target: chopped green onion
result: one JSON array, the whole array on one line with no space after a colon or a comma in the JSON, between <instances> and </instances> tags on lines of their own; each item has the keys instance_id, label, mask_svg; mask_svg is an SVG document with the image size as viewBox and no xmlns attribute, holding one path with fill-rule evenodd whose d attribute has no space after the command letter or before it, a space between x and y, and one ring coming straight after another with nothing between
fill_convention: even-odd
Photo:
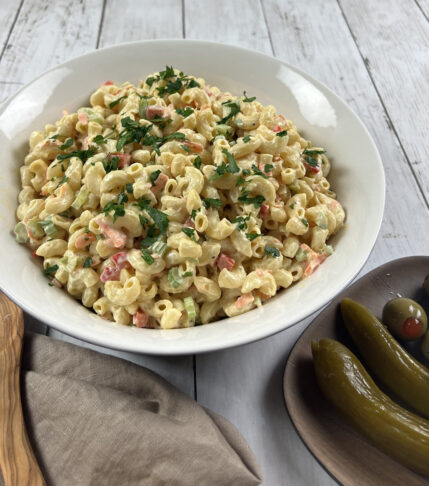
<instances>
[{"instance_id":1,"label":"chopped green onion","mask_svg":"<svg viewBox=\"0 0 429 486\"><path fill-rule=\"evenodd\" d=\"M229 140L232 136L234 132L233 128L231 126L224 124L220 124L222 125L217 125L215 129L216 131L216 135L219 136L223 136L227 139Z\"/></svg>"},{"instance_id":2,"label":"chopped green onion","mask_svg":"<svg viewBox=\"0 0 429 486\"><path fill-rule=\"evenodd\" d=\"M151 246L150 244L149 250L150 250L152 254L156 254L160 256L161 257L164 255L167 249L167 244L164 242L160 240L156 240Z\"/></svg>"},{"instance_id":3,"label":"chopped green onion","mask_svg":"<svg viewBox=\"0 0 429 486\"><path fill-rule=\"evenodd\" d=\"M154 259L147 249L146 248L142 248L142 257L145 262L149 265L151 265L154 263Z\"/></svg>"},{"instance_id":4,"label":"chopped green onion","mask_svg":"<svg viewBox=\"0 0 429 486\"><path fill-rule=\"evenodd\" d=\"M169 270L168 275L168 279L174 289L178 288L178 287L183 284L184 278L191 277L193 276L192 272L186 272L182 274L180 272L178 267L174 267Z\"/></svg>"},{"instance_id":5,"label":"chopped green onion","mask_svg":"<svg viewBox=\"0 0 429 486\"><path fill-rule=\"evenodd\" d=\"M60 267L56 264L51 266L46 267L43 271L44 275L51 276L53 276L55 273L59 268Z\"/></svg>"},{"instance_id":6,"label":"chopped green onion","mask_svg":"<svg viewBox=\"0 0 429 486\"><path fill-rule=\"evenodd\" d=\"M83 107L79 109L78 108L78 113L85 113L88 117L88 121L93 121L101 125L105 124L104 123L104 117L94 109L92 108L87 107Z\"/></svg>"},{"instance_id":7,"label":"chopped green onion","mask_svg":"<svg viewBox=\"0 0 429 486\"><path fill-rule=\"evenodd\" d=\"M89 194L88 190L84 185L80 190L78 194L72 204L71 207L77 210L81 209L81 208L86 202Z\"/></svg>"},{"instance_id":8,"label":"chopped green onion","mask_svg":"<svg viewBox=\"0 0 429 486\"><path fill-rule=\"evenodd\" d=\"M299 248L295 256L297 262L302 262L308 259L308 251L303 250L300 248Z\"/></svg>"},{"instance_id":9,"label":"chopped green onion","mask_svg":"<svg viewBox=\"0 0 429 486\"><path fill-rule=\"evenodd\" d=\"M41 221L38 222L39 225L43 228L44 232L47 236L52 236L57 232L57 228L56 227L53 223L51 218L48 218L48 219Z\"/></svg>"},{"instance_id":10,"label":"chopped green onion","mask_svg":"<svg viewBox=\"0 0 429 486\"><path fill-rule=\"evenodd\" d=\"M187 312L188 318L190 321L194 321L196 317L196 309L194 299L191 297L185 297L184 300L184 304L186 312Z\"/></svg>"}]
</instances>

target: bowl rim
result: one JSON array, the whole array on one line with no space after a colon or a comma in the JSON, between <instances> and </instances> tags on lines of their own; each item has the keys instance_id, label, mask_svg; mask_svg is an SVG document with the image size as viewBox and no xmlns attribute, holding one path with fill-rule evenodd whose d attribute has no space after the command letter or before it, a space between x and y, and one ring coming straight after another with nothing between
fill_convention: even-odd
<instances>
[{"instance_id":1,"label":"bowl rim","mask_svg":"<svg viewBox=\"0 0 429 486\"><path fill-rule=\"evenodd\" d=\"M345 101L325 84L303 70L274 56L256 50L230 44L212 41L188 39L162 38L164 39L142 40L121 43L94 49L77 56L68 59L47 69L21 87L10 97L0 104L0 116L5 112L10 103L29 87L48 74L60 68L66 67L70 64L95 56L100 52L120 50L132 46L146 46L150 44L185 44L199 46L208 46L234 50L238 52L251 54L269 62L276 62L297 73L316 86L324 89L329 95L346 108L350 115L361 128L374 154L378 166L381 186L378 192L380 214L377 226L373 228L371 238L368 242L368 251L359 260L355 270L346 280L342 287L331 294L326 302L306 305L304 310L299 312L295 321L286 325L282 324L280 320L268 329L262 326L251 333L235 337L233 341L213 341L204 345L198 345L186 340L176 341L177 349L164 349L161 344L155 348L152 342L147 344L139 340L137 345L129 341L126 345L121 343L115 343L107 336L99 334L95 338L91 332L87 333L80 329L76 332L68 326L48 315L39 316L36 311L27 307L25 299L10 293L0 279L0 290L27 313L47 325L63 333L92 344L112 349L143 354L167 356L197 354L232 348L260 340L269 337L293 326L325 307L352 282L362 269L371 254L378 237L383 219L385 204L386 182L384 168L381 157L376 144L369 130L349 104ZM226 318L209 323L214 325L232 318ZM158 332L161 330L145 329L146 332ZM181 328L176 330L168 330L169 333L185 330ZM122 327L119 323L108 323Z\"/></svg>"}]
</instances>

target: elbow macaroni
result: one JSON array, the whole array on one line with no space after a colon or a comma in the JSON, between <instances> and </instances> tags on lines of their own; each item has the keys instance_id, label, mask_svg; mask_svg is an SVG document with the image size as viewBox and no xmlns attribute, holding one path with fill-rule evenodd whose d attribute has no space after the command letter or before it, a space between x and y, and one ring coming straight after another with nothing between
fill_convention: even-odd
<instances>
[{"instance_id":1,"label":"elbow macaroni","mask_svg":"<svg viewBox=\"0 0 429 486\"><path fill-rule=\"evenodd\" d=\"M138 85L105 83L90 98L90 107L85 107L30 135L29 151L20 170L21 186L15 231L18 242L27 244L43 261L44 274L57 286L64 286L69 293L104 318L126 325L167 329L205 324L219 318L241 314L268 300L280 290L310 275L333 251L327 240L344 225L345 213L327 179L332 165L322 148L314 147L298 133L297 128L271 105L265 107L253 98L232 96L205 82L168 67L164 71L151 75Z\"/></svg>"}]
</instances>

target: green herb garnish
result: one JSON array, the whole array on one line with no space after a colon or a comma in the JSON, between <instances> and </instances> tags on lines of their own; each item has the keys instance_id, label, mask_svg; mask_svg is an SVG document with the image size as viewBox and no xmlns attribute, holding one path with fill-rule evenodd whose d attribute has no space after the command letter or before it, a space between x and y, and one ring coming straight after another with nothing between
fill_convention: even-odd
<instances>
[{"instance_id":1,"label":"green herb garnish","mask_svg":"<svg viewBox=\"0 0 429 486\"><path fill-rule=\"evenodd\" d=\"M277 133L276 134L277 137L283 137L287 135L287 130L282 130L284 131L281 131Z\"/></svg>"},{"instance_id":2,"label":"green herb garnish","mask_svg":"<svg viewBox=\"0 0 429 486\"><path fill-rule=\"evenodd\" d=\"M152 184L152 186L155 186L156 180L157 180L159 175L161 174L161 170L156 170L150 174L150 180Z\"/></svg>"},{"instance_id":3,"label":"green herb garnish","mask_svg":"<svg viewBox=\"0 0 429 486\"><path fill-rule=\"evenodd\" d=\"M251 241L252 241L258 237L264 236L262 234L252 233L246 233L246 238L250 240Z\"/></svg>"},{"instance_id":4,"label":"green herb garnish","mask_svg":"<svg viewBox=\"0 0 429 486\"><path fill-rule=\"evenodd\" d=\"M189 107L185 107L185 109L176 108L176 111L177 113L185 118L186 118L194 113L194 111L193 109Z\"/></svg>"},{"instance_id":5,"label":"green herb garnish","mask_svg":"<svg viewBox=\"0 0 429 486\"><path fill-rule=\"evenodd\" d=\"M261 195L260 195L253 197L248 197L249 191L244 191L242 195L238 199L238 201L244 204L253 204L255 208L259 208L265 200L265 198Z\"/></svg>"},{"instance_id":6,"label":"green herb garnish","mask_svg":"<svg viewBox=\"0 0 429 486\"><path fill-rule=\"evenodd\" d=\"M93 262L91 257L87 257L84 261L83 264L83 268L87 268L91 267L91 266Z\"/></svg>"},{"instance_id":7,"label":"green herb garnish","mask_svg":"<svg viewBox=\"0 0 429 486\"><path fill-rule=\"evenodd\" d=\"M119 103L124 99L125 99L129 96L127 95L125 95L117 99L109 104L109 108L112 109Z\"/></svg>"},{"instance_id":8,"label":"green herb garnish","mask_svg":"<svg viewBox=\"0 0 429 486\"><path fill-rule=\"evenodd\" d=\"M221 200L219 199L207 198L203 198L202 201L205 208L208 209L211 207L218 208L218 207L222 207L223 204Z\"/></svg>"},{"instance_id":9,"label":"green herb garnish","mask_svg":"<svg viewBox=\"0 0 429 486\"><path fill-rule=\"evenodd\" d=\"M144 248L143 247L141 251L143 260L149 265L151 265L154 263L154 259L148 250L149 249Z\"/></svg>"},{"instance_id":10,"label":"green herb garnish","mask_svg":"<svg viewBox=\"0 0 429 486\"><path fill-rule=\"evenodd\" d=\"M60 147L61 150L65 150L73 145L74 141L72 138L68 138L65 143L62 145Z\"/></svg>"},{"instance_id":11,"label":"green herb garnish","mask_svg":"<svg viewBox=\"0 0 429 486\"><path fill-rule=\"evenodd\" d=\"M276 248L266 245L264 249L265 253L275 258L281 257L280 256L280 251Z\"/></svg>"},{"instance_id":12,"label":"green herb garnish","mask_svg":"<svg viewBox=\"0 0 429 486\"><path fill-rule=\"evenodd\" d=\"M202 160L200 156L198 155L194 160L193 164L196 168L200 170L202 162Z\"/></svg>"},{"instance_id":13,"label":"green herb garnish","mask_svg":"<svg viewBox=\"0 0 429 486\"><path fill-rule=\"evenodd\" d=\"M49 266L43 270L43 274L47 276L53 276L55 273L59 268L59 267L56 263L55 265Z\"/></svg>"},{"instance_id":14,"label":"green herb garnish","mask_svg":"<svg viewBox=\"0 0 429 486\"><path fill-rule=\"evenodd\" d=\"M247 91L243 91L243 98L244 96L243 102L252 102L256 100L256 97L254 97L248 98L246 92Z\"/></svg>"}]
</instances>

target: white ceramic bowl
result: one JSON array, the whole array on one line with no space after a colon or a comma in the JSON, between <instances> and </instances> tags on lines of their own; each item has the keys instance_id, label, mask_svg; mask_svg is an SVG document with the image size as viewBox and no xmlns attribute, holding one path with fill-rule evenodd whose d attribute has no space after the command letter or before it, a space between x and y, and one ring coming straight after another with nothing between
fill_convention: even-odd
<instances>
[{"instance_id":1,"label":"white ceramic bowl","mask_svg":"<svg viewBox=\"0 0 429 486\"><path fill-rule=\"evenodd\" d=\"M243 344L271 335L300 321L326 304L347 285L363 266L374 244L381 224L384 206L385 181L381 160L373 141L363 124L347 105L326 87L298 69L266 55L232 46L196 41L163 40L124 44L96 51L69 61L44 73L22 89L3 106L0 112L0 145L2 149L2 170L0 176L0 288L23 309L54 328L84 340L104 346L129 351L168 355L206 352ZM63 291L50 286L28 248L16 243L12 233L19 189L19 168L28 149L28 139L31 132L59 119L64 108L71 112L88 103L89 94L106 80L136 82L150 73L164 68L167 63L187 73L203 77L211 84L237 95L245 90L264 104L272 104L295 123L304 136L327 149L333 163L331 182L347 212L347 225L334 239L335 252L311 277L280 293L262 308L207 325L186 329L162 331L121 326L104 320L89 311Z\"/></svg>"}]
</instances>

